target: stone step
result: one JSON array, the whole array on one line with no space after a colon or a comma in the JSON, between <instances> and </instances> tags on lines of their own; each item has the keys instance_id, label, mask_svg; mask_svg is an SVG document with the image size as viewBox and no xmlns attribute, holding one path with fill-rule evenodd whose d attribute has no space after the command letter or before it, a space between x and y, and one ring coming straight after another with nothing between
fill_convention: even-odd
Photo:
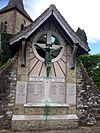
<instances>
[{"instance_id":1,"label":"stone step","mask_svg":"<svg viewBox=\"0 0 100 133\"><path fill-rule=\"evenodd\" d=\"M25 115L30 115L28 114L33 115L46 115L44 114L49 115L61 115L59 114L66 115L67 114L69 105L65 104L59 104L55 103L57 104L53 103L45 103L47 104L43 103L38 103L40 104L25 104L24 107L24 111Z\"/></svg>"},{"instance_id":2,"label":"stone step","mask_svg":"<svg viewBox=\"0 0 100 133\"><path fill-rule=\"evenodd\" d=\"M72 114L68 115L46 115L48 116L44 115L13 115L12 120L12 130L16 130L20 129L21 130L25 130L23 131L31 129L34 130L41 128L50 129L59 129L70 128L74 128L78 126L78 116L77 118L76 114ZM17 128L18 126L18 129Z\"/></svg>"}]
</instances>

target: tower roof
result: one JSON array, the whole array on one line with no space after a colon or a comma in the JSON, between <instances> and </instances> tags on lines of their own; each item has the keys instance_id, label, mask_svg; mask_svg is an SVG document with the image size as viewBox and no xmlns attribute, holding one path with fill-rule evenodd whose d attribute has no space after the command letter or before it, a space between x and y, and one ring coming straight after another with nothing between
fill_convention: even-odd
<instances>
[{"instance_id":1,"label":"tower roof","mask_svg":"<svg viewBox=\"0 0 100 133\"><path fill-rule=\"evenodd\" d=\"M4 12L6 12L13 9L17 9L19 11L26 17L31 21L33 21L26 11L25 11L24 7L23 0L9 0L8 5L2 9L0 10L0 14Z\"/></svg>"}]
</instances>

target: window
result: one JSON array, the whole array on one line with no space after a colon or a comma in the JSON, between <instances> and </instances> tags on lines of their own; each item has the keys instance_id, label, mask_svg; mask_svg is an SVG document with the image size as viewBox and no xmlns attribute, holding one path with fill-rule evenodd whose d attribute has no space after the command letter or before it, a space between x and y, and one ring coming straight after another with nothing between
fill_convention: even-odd
<instances>
[{"instance_id":1,"label":"window","mask_svg":"<svg viewBox=\"0 0 100 133\"><path fill-rule=\"evenodd\" d=\"M4 26L4 32L7 32L7 21L5 21Z\"/></svg>"},{"instance_id":2,"label":"window","mask_svg":"<svg viewBox=\"0 0 100 133\"><path fill-rule=\"evenodd\" d=\"M27 24L25 20L23 20L23 23L21 25L21 30L23 30L26 26L27 28Z\"/></svg>"},{"instance_id":3,"label":"window","mask_svg":"<svg viewBox=\"0 0 100 133\"><path fill-rule=\"evenodd\" d=\"M60 43L57 37L53 35L51 37L51 43L56 45L60 45Z\"/></svg>"},{"instance_id":4,"label":"window","mask_svg":"<svg viewBox=\"0 0 100 133\"><path fill-rule=\"evenodd\" d=\"M38 40L37 39L37 43L45 44L44 43L46 44L47 39L47 35L45 34L41 36L40 36Z\"/></svg>"},{"instance_id":5,"label":"window","mask_svg":"<svg viewBox=\"0 0 100 133\"><path fill-rule=\"evenodd\" d=\"M5 23L1 22L0 29L1 32L3 32L4 28L4 24Z\"/></svg>"},{"instance_id":6,"label":"window","mask_svg":"<svg viewBox=\"0 0 100 133\"><path fill-rule=\"evenodd\" d=\"M24 28L24 24L21 24L21 30L25 29Z\"/></svg>"},{"instance_id":7,"label":"window","mask_svg":"<svg viewBox=\"0 0 100 133\"><path fill-rule=\"evenodd\" d=\"M3 22L1 22L0 27L0 31L3 32L7 32L7 21Z\"/></svg>"}]
</instances>

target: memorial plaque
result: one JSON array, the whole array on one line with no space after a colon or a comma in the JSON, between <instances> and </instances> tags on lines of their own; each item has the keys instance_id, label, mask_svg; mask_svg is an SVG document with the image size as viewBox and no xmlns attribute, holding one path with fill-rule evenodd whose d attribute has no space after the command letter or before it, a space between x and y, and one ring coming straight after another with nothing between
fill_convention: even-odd
<instances>
[{"instance_id":1,"label":"memorial plaque","mask_svg":"<svg viewBox=\"0 0 100 133\"><path fill-rule=\"evenodd\" d=\"M36 77L38 78L32 77L31 78L30 76L29 81L39 82L43 82L43 78L40 78Z\"/></svg>"},{"instance_id":2,"label":"memorial plaque","mask_svg":"<svg viewBox=\"0 0 100 133\"><path fill-rule=\"evenodd\" d=\"M28 85L27 98L27 103L41 103L43 99L44 95L44 86L43 82L29 82Z\"/></svg>"},{"instance_id":3,"label":"memorial plaque","mask_svg":"<svg viewBox=\"0 0 100 133\"><path fill-rule=\"evenodd\" d=\"M59 82L63 82L64 84L65 80L64 78L52 78L51 81L53 82L57 82L58 83Z\"/></svg>"},{"instance_id":4,"label":"memorial plaque","mask_svg":"<svg viewBox=\"0 0 100 133\"><path fill-rule=\"evenodd\" d=\"M76 103L76 84L74 84L68 83L67 86L67 104L70 104L75 105Z\"/></svg>"},{"instance_id":5,"label":"memorial plaque","mask_svg":"<svg viewBox=\"0 0 100 133\"><path fill-rule=\"evenodd\" d=\"M50 91L49 96L53 103L65 103L65 83L61 82L62 83L56 83L52 82L50 86Z\"/></svg>"},{"instance_id":6,"label":"memorial plaque","mask_svg":"<svg viewBox=\"0 0 100 133\"><path fill-rule=\"evenodd\" d=\"M27 97L27 103L42 103L46 101L54 103L65 103L65 92L66 92L65 90L66 86L65 88L65 84L64 80L60 79L59 80L45 79L42 81L41 79L41 81L37 78L38 79L34 79L34 81L30 81L28 84ZM56 81L61 81L59 82Z\"/></svg>"},{"instance_id":7,"label":"memorial plaque","mask_svg":"<svg viewBox=\"0 0 100 133\"><path fill-rule=\"evenodd\" d=\"M17 82L16 95L16 102L17 104L21 104L26 103L26 95L27 91L26 93L27 89L27 82L23 81L19 81Z\"/></svg>"}]
</instances>

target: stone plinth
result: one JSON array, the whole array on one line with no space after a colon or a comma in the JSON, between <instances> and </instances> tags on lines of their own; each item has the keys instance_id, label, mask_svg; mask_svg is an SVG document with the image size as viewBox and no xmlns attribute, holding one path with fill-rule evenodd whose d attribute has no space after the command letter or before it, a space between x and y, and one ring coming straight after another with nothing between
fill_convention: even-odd
<instances>
[{"instance_id":1,"label":"stone plinth","mask_svg":"<svg viewBox=\"0 0 100 133\"><path fill-rule=\"evenodd\" d=\"M65 104L61 104L47 103L41 103L39 104L26 104L24 105L24 109L25 115L46 115L44 114L51 115L62 115L60 114L65 115L67 114L69 105Z\"/></svg>"},{"instance_id":2,"label":"stone plinth","mask_svg":"<svg viewBox=\"0 0 100 133\"><path fill-rule=\"evenodd\" d=\"M25 81L19 81L17 82L16 99L16 104L14 114L12 120L12 129L15 130L19 130L19 129L24 131L28 129L29 130L34 130L40 128L52 129L53 128L57 129L62 128L73 128L78 126L78 119L75 113L76 113L76 107L75 109L76 99L76 84L72 83L73 84L69 83L66 86L65 80L62 78L32 78L28 83Z\"/></svg>"},{"instance_id":3,"label":"stone plinth","mask_svg":"<svg viewBox=\"0 0 100 133\"><path fill-rule=\"evenodd\" d=\"M24 114L16 113L16 115L13 115L12 122L12 130L19 130L23 131L30 130L38 130L42 128L43 129L59 129L70 128L74 128L78 126L78 118L74 112L75 108L70 108L69 105L65 104L46 103L38 103L33 104L24 104L23 110Z\"/></svg>"},{"instance_id":4,"label":"stone plinth","mask_svg":"<svg viewBox=\"0 0 100 133\"><path fill-rule=\"evenodd\" d=\"M12 129L15 130L27 131L28 130L38 130L42 128L43 129L57 129L72 128L78 127L78 119L76 115L77 114L72 114L70 115L47 115L49 116L43 115L14 115L12 121Z\"/></svg>"}]
</instances>

